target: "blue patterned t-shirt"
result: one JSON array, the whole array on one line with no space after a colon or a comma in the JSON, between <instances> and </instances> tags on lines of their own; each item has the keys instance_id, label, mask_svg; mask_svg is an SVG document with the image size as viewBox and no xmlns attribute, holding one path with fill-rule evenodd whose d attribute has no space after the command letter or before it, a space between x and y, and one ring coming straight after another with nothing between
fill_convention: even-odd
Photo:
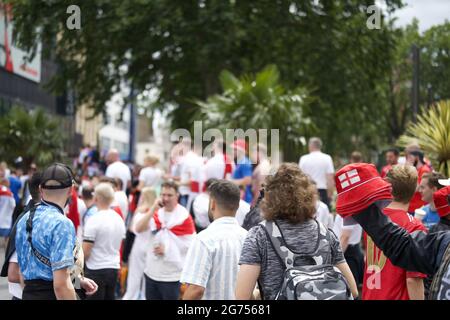
<instances>
[{"instance_id":1,"label":"blue patterned t-shirt","mask_svg":"<svg viewBox=\"0 0 450 320\"><path fill-rule=\"evenodd\" d=\"M53 271L70 267L74 265L74 256L73 252L76 242L76 235L73 223L65 216L60 208L53 204L42 202L36 209L33 221L32 238L34 248L42 255L48 258L51 263L51 268L43 263L32 253L30 245L27 239L26 225L30 212L27 212L20 220L17 225L16 242L16 248L20 270L25 280L33 280L40 279L49 281L53 281Z\"/></svg>"}]
</instances>

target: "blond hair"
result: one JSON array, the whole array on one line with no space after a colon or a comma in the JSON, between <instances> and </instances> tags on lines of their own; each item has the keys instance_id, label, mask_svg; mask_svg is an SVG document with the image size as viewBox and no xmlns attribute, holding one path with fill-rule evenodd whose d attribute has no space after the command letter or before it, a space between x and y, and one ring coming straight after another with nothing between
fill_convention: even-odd
<instances>
[{"instance_id":1,"label":"blond hair","mask_svg":"<svg viewBox=\"0 0 450 320\"><path fill-rule=\"evenodd\" d=\"M152 206L155 201L157 196L155 190L151 187L146 187L142 189L140 196L139 203L139 207L136 211L141 212L145 211Z\"/></svg>"},{"instance_id":2,"label":"blond hair","mask_svg":"<svg viewBox=\"0 0 450 320\"><path fill-rule=\"evenodd\" d=\"M413 166L407 165L394 165L388 172L386 176L386 180L392 185L392 194L394 198L394 201L406 204L409 203L414 194L416 190L418 178L417 170Z\"/></svg>"},{"instance_id":3,"label":"blond hair","mask_svg":"<svg viewBox=\"0 0 450 320\"><path fill-rule=\"evenodd\" d=\"M95 187L94 194L97 200L103 204L107 204L109 205L113 202L114 198L114 190L110 183L101 182L103 183L100 183Z\"/></svg>"},{"instance_id":4,"label":"blond hair","mask_svg":"<svg viewBox=\"0 0 450 320\"><path fill-rule=\"evenodd\" d=\"M158 164L159 162L159 158L157 156L153 155L149 155L144 158L144 163L145 165L149 165L153 166Z\"/></svg>"}]
</instances>

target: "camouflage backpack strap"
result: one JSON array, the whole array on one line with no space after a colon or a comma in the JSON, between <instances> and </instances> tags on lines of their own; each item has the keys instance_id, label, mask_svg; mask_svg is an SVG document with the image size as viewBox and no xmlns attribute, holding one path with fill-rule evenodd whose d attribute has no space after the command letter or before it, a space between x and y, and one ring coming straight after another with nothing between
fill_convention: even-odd
<instances>
[{"instance_id":1,"label":"camouflage backpack strap","mask_svg":"<svg viewBox=\"0 0 450 320\"><path fill-rule=\"evenodd\" d=\"M265 220L260 223L263 227L277 255L283 263L287 269L293 267L294 265L295 254L288 248L285 242L280 230L278 226L274 221L269 221Z\"/></svg>"},{"instance_id":2,"label":"camouflage backpack strap","mask_svg":"<svg viewBox=\"0 0 450 320\"><path fill-rule=\"evenodd\" d=\"M296 253L289 249L277 224L275 221L267 221L265 220L260 223L264 228L268 237L270 240L275 251L280 259L288 269L289 268L299 265L298 261L301 261L301 265L321 265L329 263L331 255L330 238L330 231L322 224L316 220L314 220L318 225L318 234L317 243L313 252L307 253ZM324 257L329 257L325 261Z\"/></svg>"},{"instance_id":3,"label":"camouflage backpack strap","mask_svg":"<svg viewBox=\"0 0 450 320\"><path fill-rule=\"evenodd\" d=\"M321 222L316 220L317 223L319 227L318 244L316 252L312 256L318 266L319 265L326 264L326 260L324 262L322 257L326 256L328 260L328 264L331 260L332 253L331 246L331 234L330 234L332 231L326 227Z\"/></svg>"}]
</instances>

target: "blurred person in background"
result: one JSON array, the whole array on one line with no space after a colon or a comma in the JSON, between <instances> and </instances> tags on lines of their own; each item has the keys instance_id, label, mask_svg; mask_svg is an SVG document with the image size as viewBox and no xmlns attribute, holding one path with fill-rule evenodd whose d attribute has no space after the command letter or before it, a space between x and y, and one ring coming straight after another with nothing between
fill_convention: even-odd
<instances>
[{"instance_id":1,"label":"blurred person in background","mask_svg":"<svg viewBox=\"0 0 450 320\"><path fill-rule=\"evenodd\" d=\"M231 147L233 148L235 158L236 166L232 176L232 182L238 186L241 190L242 195L241 199L250 204L252 203L253 196L251 188L252 182L253 169L252 164L250 160L246 155L247 145L245 140L239 139L232 143Z\"/></svg>"},{"instance_id":2,"label":"blurred person in background","mask_svg":"<svg viewBox=\"0 0 450 320\"><path fill-rule=\"evenodd\" d=\"M408 164L413 166L416 168L418 175L417 188L418 188L422 180L422 176L426 173L432 172L431 167L425 163L424 154L420 149L412 148L406 150L406 159ZM410 205L407 212L414 216L416 209L420 208L426 204L422 199L421 193L417 189L414 195L410 202Z\"/></svg>"},{"instance_id":3,"label":"blurred person in background","mask_svg":"<svg viewBox=\"0 0 450 320\"><path fill-rule=\"evenodd\" d=\"M399 162L400 153L398 149L396 148L391 148L386 151L385 156L386 164L382 169L380 173L380 175L383 179L385 177L387 173L393 166L398 164Z\"/></svg>"},{"instance_id":4,"label":"blurred person in background","mask_svg":"<svg viewBox=\"0 0 450 320\"><path fill-rule=\"evenodd\" d=\"M252 158L252 162L257 165L253 171L252 178L252 184L251 189L252 187L253 196L252 205L254 205L260 194L261 189L264 181L266 177L270 174L272 167L271 163L267 157L268 153L267 147L263 144L260 143L253 147L251 154Z\"/></svg>"},{"instance_id":5,"label":"blurred person in background","mask_svg":"<svg viewBox=\"0 0 450 320\"><path fill-rule=\"evenodd\" d=\"M159 208L156 203L157 196L155 190L151 187L144 187L141 192L141 195L138 206L130 224L130 231L135 235L128 261L128 265L127 288L122 300L145 300L145 282L144 273L149 245L150 237L150 229L140 232L136 231L136 226L140 223L141 219L150 211L154 212Z\"/></svg>"},{"instance_id":6,"label":"blurred person in background","mask_svg":"<svg viewBox=\"0 0 450 320\"><path fill-rule=\"evenodd\" d=\"M427 204L418 210L423 210L422 215L417 214L416 218L422 221L423 224L429 229L434 225L439 222L440 219L433 200L433 194L437 191L444 187L439 183L439 179L445 179L445 176L443 174L436 172L428 172L422 175L422 179L418 187L418 190L421 196L421 200Z\"/></svg>"},{"instance_id":7,"label":"blurred person in background","mask_svg":"<svg viewBox=\"0 0 450 320\"><path fill-rule=\"evenodd\" d=\"M120 156L119 152L115 149L110 149L106 156L106 161L108 166L104 175L110 178L117 178L121 179L122 183L122 191L126 191L131 185L131 171L129 167L124 163L120 160Z\"/></svg>"},{"instance_id":8,"label":"blurred person in background","mask_svg":"<svg viewBox=\"0 0 450 320\"><path fill-rule=\"evenodd\" d=\"M309 141L308 146L309 150L309 154L302 156L299 161L299 168L315 182L320 196L320 200L330 208L330 201L333 195L334 189L334 167L332 159L330 155L321 152L322 146L322 142L320 138L316 137L312 137Z\"/></svg>"}]
</instances>

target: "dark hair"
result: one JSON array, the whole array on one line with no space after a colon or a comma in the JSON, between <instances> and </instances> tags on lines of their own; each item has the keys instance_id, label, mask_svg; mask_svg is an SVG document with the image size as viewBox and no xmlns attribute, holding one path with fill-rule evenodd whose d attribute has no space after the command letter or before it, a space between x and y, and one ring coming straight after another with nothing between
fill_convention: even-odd
<instances>
[{"instance_id":1,"label":"dark hair","mask_svg":"<svg viewBox=\"0 0 450 320\"><path fill-rule=\"evenodd\" d=\"M84 200L92 200L94 197L94 188L90 186L84 186L82 189L81 199L82 198Z\"/></svg>"},{"instance_id":2,"label":"dark hair","mask_svg":"<svg viewBox=\"0 0 450 320\"><path fill-rule=\"evenodd\" d=\"M240 197L240 191L238 187L233 183L229 181L225 180L218 180L209 186L210 197L216 201L218 207L227 211L231 211L235 213L239 207Z\"/></svg>"},{"instance_id":3,"label":"dark hair","mask_svg":"<svg viewBox=\"0 0 450 320\"><path fill-rule=\"evenodd\" d=\"M277 219L283 219L295 224L300 223L313 218L316 211L316 206L317 192L316 187L307 176L299 169L298 164L292 163L284 163L279 168L275 175L270 175L266 177L265 184L265 196L261 205L261 209L265 219L271 221Z\"/></svg>"},{"instance_id":4,"label":"dark hair","mask_svg":"<svg viewBox=\"0 0 450 320\"><path fill-rule=\"evenodd\" d=\"M173 181L169 181L162 183L161 188L161 190L164 188L169 188L174 189L178 194L178 185Z\"/></svg>"},{"instance_id":5,"label":"dark hair","mask_svg":"<svg viewBox=\"0 0 450 320\"><path fill-rule=\"evenodd\" d=\"M351 157L351 161L354 163L358 163L362 162L363 158L361 152L357 151L353 151L355 152L352 152Z\"/></svg>"},{"instance_id":6,"label":"dark hair","mask_svg":"<svg viewBox=\"0 0 450 320\"><path fill-rule=\"evenodd\" d=\"M396 148L390 148L386 150L386 153L391 152L396 156L398 157L400 154L399 150Z\"/></svg>"},{"instance_id":7,"label":"dark hair","mask_svg":"<svg viewBox=\"0 0 450 320\"><path fill-rule=\"evenodd\" d=\"M42 179L42 172L40 171L35 171L29 181L29 191L33 201L39 201L40 198L39 187L41 183Z\"/></svg>"},{"instance_id":8,"label":"dark hair","mask_svg":"<svg viewBox=\"0 0 450 320\"><path fill-rule=\"evenodd\" d=\"M212 178L208 179L205 183L206 190L210 191L209 190L209 188L212 184L217 182L221 180L216 178L215 178Z\"/></svg>"},{"instance_id":9,"label":"dark hair","mask_svg":"<svg viewBox=\"0 0 450 320\"><path fill-rule=\"evenodd\" d=\"M112 186L117 188L117 185L114 179L106 176L103 176L99 178L99 183L108 183L112 185Z\"/></svg>"},{"instance_id":10,"label":"dark hair","mask_svg":"<svg viewBox=\"0 0 450 320\"><path fill-rule=\"evenodd\" d=\"M114 178L114 182L115 186L118 190L122 190L123 188L123 181L119 178Z\"/></svg>"},{"instance_id":11,"label":"dark hair","mask_svg":"<svg viewBox=\"0 0 450 320\"><path fill-rule=\"evenodd\" d=\"M428 172L423 174L422 179L426 178L428 180L427 183L430 188L436 187L438 190L444 187L440 184L439 184L438 180L442 179L446 179L446 178L442 173L438 172Z\"/></svg>"},{"instance_id":12,"label":"dark hair","mask_svg":"<svg viewBox=\"0 0 450 320\"><path fill-rule=\"evenodd\" d=\"M423 164L424 160L424 154L423 152L418 150L413 150L415 151L411 151L410 154L414 156L418 156L421 163L422 162Z\"/></svg>"}]
</instances>

